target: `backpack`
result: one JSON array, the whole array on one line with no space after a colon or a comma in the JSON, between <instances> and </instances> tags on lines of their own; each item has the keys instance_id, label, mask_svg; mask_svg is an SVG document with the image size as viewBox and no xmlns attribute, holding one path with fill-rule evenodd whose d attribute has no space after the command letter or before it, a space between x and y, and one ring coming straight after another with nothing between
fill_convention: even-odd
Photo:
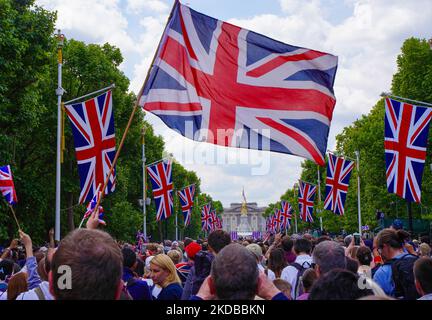
<instances>
[{"instance_id":1,"label":"backpack","mask_svg":"<svg viewBox=\"0 0 432 320\"><path fill-rule=\"evenodd\" d=\"M214 256L210 253L206 251L201 251L196 254L194 259L195 261L194 265L195 271L191 280L192 284L192 295L197 294L202 284L206 278L210 275L211 267Z\"/></svg>"},{"instance_id":2,"label":"backpack","mask_svg":"<svg viewBox=\"0 0 432 320\"><path fill-rule=\"evenodd\" d=\"M294 267L298 270L296 280L294 286L294 295L291 299L296 299L301 295L304 293L304 289L302 281L302 277L304 273L307 269L311 268L311 266L309 262L306 261L301 264L297 263L293 263L290 265ZM307 267L304 267L306 263Z\"/></svg>"},{"instance_id":3,"label":"backpack","mask_svg":"<svg viewBox=\"0 0 432 320\"><path fill-rule=\"evenodd\" d=\"M395 297L400 298L404 300L415 300L420 297L416 289L413 268L415 261L420 257L410 254L406 254L399 259L393 259L386 263L391 265L392 273L392 279L395 285Z\"/></svg>"}]
</instances>

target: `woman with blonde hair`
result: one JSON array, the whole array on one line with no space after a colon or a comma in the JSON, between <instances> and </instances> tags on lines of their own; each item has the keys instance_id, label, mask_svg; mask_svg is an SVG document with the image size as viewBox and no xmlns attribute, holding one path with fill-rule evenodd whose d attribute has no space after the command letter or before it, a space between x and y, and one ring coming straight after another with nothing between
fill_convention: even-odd
<instances>
[{"instance_id":1,"label":"woman with blonde hair","mask_svg":"<svg viewBox=\"0 0 432 320\"><path fill-rule=\"evenodd\" d=\"M180 300L182 295L183 290L181 285L181 281L177 273L177 271L173 262L169 256L164 254L159 254L152 259L150 263L150 277L155 285L162 287L162 289L157 298L157 300Z\"/></svg>"}]
</instances>

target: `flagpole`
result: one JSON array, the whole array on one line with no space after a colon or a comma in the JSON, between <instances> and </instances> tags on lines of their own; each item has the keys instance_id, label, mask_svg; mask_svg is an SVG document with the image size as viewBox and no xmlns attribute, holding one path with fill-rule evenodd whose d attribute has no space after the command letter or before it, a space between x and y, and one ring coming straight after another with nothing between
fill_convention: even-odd
<instances>
[{"instance_id":1,"label":"flagpole","mask_svg":"<svg viewBox=\"0 0 432 320\"><path fill-rule=\"evenodd\" d=\"M293 207L293 212L295 220L295 232L297 235L298 231L297 222L297 218L296 209L295 211ZM296 191L297 183L295 183L294 186L294 198L296 195Z\"/></svg>"},{"instance_id":2,"label":"flagpole","mask_svg":"<svg viewBox=\"0 0 432 320\"><path fill-rule=\"evenodd\" d=\"M318 181L318 190L319 204L319 208L318 210L320 215L319 220L320 218L320 229L322 234L323 228L323 223L321 214L322 212L320 205L321 207L321 195L320 184L321 180L320 173L320 168L317 164Z\"/></svg>"},{"instance_id":3,"label":"flagpole","mask_svg":"<svg viewBox=\"0 0 432 320\"><path fill-rule=\"evenodd\" d=\"M106 91L107 91L116 87L115 84L113 84L105 88L92 92L77 98L75 98L66 102L63 103L66 105L76 101L83 99L101 92Z\"/></svg>"},{"instance_id":4,"label":"flagpole","mask_svg":"<svg viewBox=\"0 0 432 320\"><path fill-rule=\"evenodd\" d=\"M420 104L424 104L423 105L432 107L432 104L430 103L425 102L411 99L406 98L394 95L390 93L387 93L383 92L382 94L381 92L381 97L391 97L408 101Z\"/></svg>"},{"instance_id":5,"label":"flagpole","mask_svg":"<svg viewBox=\"0 0 432 320\"><path fill-rule=\"evenodd\" d=\"M172 197L175 197L173 202L174 202L173 204L174 208L173 208L175 216L175 226L176 224L175 233L175 240L178 241L178 218L177 205L177 196L176 198L175 196L177 192L176 190L173 190L174 196Z\"/></svg>"},{"instance_id":6,"label":"flagpole","mask_svg":"<svg viewBox=\"0 0 432 320\"><path fill-rule=\"evenodd\" d=\"M359 232L360 236L362 234L361 225L361 213L360 194L360 179L359 160L359 156L360 154L358 150L356 150L355 153L356 154L357 170L358 189L358 224Z\"/></svg>"},{"instance_id":7,"label":"flagpole","mask_svg":"<svg viewBox=\"0 0 432 320\"><path fill-rule=\"evenodd\" d=\"M22 230L18 221L16 217L15 211L14 210L12 206L12 205L9 204L9 206L11 210L15 221L18 227L18 230Z\"/></svg>"},{"instance_id":8,"label":"flagpole","mask_svg":"<svg viewBox=\"0 0 432 320\"><path fill-rule=\"evenodd\" d=\"M146 129L145 124L142 130L142 162L143 182L143 187L142 185L143 191L143 227L144 239L147 239L146 217L146 168L145 161L146 163L145 150L145 133Z\"/></svg>"},{"instance_id":9,"label":"flagpole","mask_svg":"<svg viewBox=\"0 0 432 320\"><path fill-rule=\"evenodd\" d=\"M64 90L62 87L62 50L64 42L64 36L58 28L57 38L58 44L57 43L58 59L58 87L56 90L56 94L58 98L58 104L57 135L57 146L56 169L56 191L55 214L55 240L60 241L60 208L61 194L60 196L61 188L61 152L62 130L62 95L64 94Z\"/></svg>"},{"instance_id":10,"label":"flagpole","mask_svg":"<svg viewBox=\"0 0 432 320\"><path fill-rule=\"evenodd\" d=\"M175 8L179 0L175 0L170 14L167 21L164 31L161 37L159 42L158 47L155 53L149 69L146 76L144 83L139 92L134 106L127 125L114 159L105 181L104 185L101 191L101 196L98 201L97 206L99 208L100 203L104 196L106 187L107 187L110 177L113 171L124 143L127 134L129 130L131 125L142 95L144 91L145 86L148 80L150 75L150 71L155 61L161 45L166 30L168 26L168 23L171 18Z\"/></svg>"}]
</instances>

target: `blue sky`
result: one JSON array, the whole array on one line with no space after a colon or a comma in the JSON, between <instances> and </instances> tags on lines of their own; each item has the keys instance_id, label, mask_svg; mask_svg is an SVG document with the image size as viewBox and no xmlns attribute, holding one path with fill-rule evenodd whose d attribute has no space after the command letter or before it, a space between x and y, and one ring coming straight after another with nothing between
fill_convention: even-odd
<instances>
[{"instance_id":1,"label":"blue sky","mask_svg":"<svg viewBox=\"0 0 432 320\"><path fill-rule=\"evenodd\" d=\"M335 85L337 102L330 131L328 149L334 149L336 135L362 115L367 113L378 100L380 92L389 90L392 76L396 71L396 58L405 39L412 36L422 38L431 38L430 15L432 11L432 0L406 1L402 0L190 0L183 3L198 11L293 45L306 47L334 54L340 57ZM58 10L58 26L67 37L91 43L110 43L119 47L124 57L124 63L120 66L131 81L130 90L137 93L143 83L173 2L165 0L37 0L36 3L50 10ZM155 116L147 114L145 118L153 124L156 132L164 137L167 149L188 169L196 171L202 181L202 190L211 194L214 199L221 200L225 206L241 200L241 192L244 185L248 200L257 202L261 206L277 201L282 194L296 182L301 172L300 164L303 159L294 156L264 152L223 148L206 144L200 144L183 138L169 129ZM204 155L205 161L190 161L186 158L192 153ZM217 163L215 154L237 160L230 163Z\"/></svg>"}]
</instances>

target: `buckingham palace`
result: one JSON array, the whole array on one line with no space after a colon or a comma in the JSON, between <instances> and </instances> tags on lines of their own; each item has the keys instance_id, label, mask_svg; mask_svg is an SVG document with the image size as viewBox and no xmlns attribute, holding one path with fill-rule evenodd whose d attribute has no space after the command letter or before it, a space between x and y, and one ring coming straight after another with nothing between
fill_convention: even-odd
<instances>
[{"instance_id":1,"label":"buckingham palace","mask_svg":"<svg viewBox=\"0 0 432 320\"><path fill-rule=\"evenodd\" d=\"M229 208L224 208L224 211L222 215L223 221L223 230L230 232L236 231L239 232L243 232L252 234L253 231L259 231L264 233L266 228L265 224L266 224L263 214L267 208L265 207L258 207L257 203L253 202L249 203L232 203Z\"/></svg>"}]
</instances>

